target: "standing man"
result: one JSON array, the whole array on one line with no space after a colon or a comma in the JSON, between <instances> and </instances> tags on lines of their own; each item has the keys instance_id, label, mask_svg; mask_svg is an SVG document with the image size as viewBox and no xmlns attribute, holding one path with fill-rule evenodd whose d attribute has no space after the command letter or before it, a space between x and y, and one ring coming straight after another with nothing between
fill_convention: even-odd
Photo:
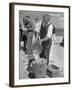
<instances>
[{"instance_id":1,"label":"standing man","mask_svg":"<svg viewBox=\"0 0 72 90\"><path fill-rule=\"evenodd\" d=\"M41 54L40 55L41 58L46 58L47 60L47 66L49 63L49 59L50 51L52 43L52 38L53 26L50 20L50 16L47 14L46 13L43 17L42 23L41 23L40 36L40 41L39 41L42 45L43 46L43 50Z\"/></svg>"},{"instance_id":2,"label":"standing man","mask_svg":"<svg viewBox=\"0 0 72 90\"><path fill-rule=\"evenodd\" d=\"M24 46L23 50L25 51L26 49L27 37L27 27L25 26L26 18L24 16L23 18L20 22L19 27L20 25L19 29L20 33L19 31L20 40L20 44L22 42L24 42Z\"/></svg>"},{"instance_id":3,"label":"standing man","mask_svg":"<svg viewBox=\"0 0 72 90\"><path fill-rule=\"evenodd\" d=\"M24 50L25 50L27 54L31 54L32 50L31 48L32 46L33 31L33 24L29 16L25 16L24 18L23 16L23 19L21 23L22 27L22 41L24 41Z\"/></svg>"},{"instance_id":4,"label":"standing man","mask_svg":"<svg viewBox=\"0 0 72 90\"><path fill-rule=\"evenodd\" d=\"M41 23L42 22L38 19L40 18L35 18L35 26L34 31L36 32L35 35L35 40L36 42L39 38L39 35Z\"/></svg>"},{"instance_id":5,"label":"standing man","mask_svg":"<svg viewBox=\"0 0 72 90\"><path fill-rule=\"evenodd\" d=\"M26 21L25 25L27 29L27 53L28 55L32 55L32 43L34 30L34 26L32 21L29 16L24 16L26 17Z\"/></svg>"}]
</instances>

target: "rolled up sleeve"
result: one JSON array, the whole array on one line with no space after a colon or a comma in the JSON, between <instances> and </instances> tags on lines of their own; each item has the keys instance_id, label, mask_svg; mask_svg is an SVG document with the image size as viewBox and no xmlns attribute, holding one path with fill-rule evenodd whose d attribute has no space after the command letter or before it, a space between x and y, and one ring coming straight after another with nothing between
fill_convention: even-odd
<instances>
[{"instance_id":1,"label":"rolled up sleeve","mask_svg":"<svg viewBox=\"0 0 72 90\"><path fill-rule=\"evenodd\" d=\"M53 25L51 24L48 28L47 37L50 38L52 37Z\"/></svg>"}]
</instances>

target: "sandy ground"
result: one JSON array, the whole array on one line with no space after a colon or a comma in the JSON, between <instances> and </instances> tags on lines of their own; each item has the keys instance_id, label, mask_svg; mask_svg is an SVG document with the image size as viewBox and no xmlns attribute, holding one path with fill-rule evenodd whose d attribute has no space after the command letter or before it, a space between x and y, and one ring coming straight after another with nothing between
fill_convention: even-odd
<instances>
[{"instance_id":1,"label":"sandy ground","mask_svg":"<svg viewBox=\"0 0 72 90\"><path fill-rule=\"evenodd\" d=\"M61 41L62 37L56 37L56 40L54 40L51 48L50 55L50 60L49 64L54 64L61 68L65 67L64 66L64 48L59 45L60 41ZM27 61L25 57L24 59L25 56L23 51L20 51L20 55L19 58L20 56L19 65L19 79L24 79L29 78L28 75L28 71L26 70L28 66L28 62L27 64L28 59Z\"/></svg>"},{"instance_id":2,"label":"sandy ground","mask_svg":"<svg viewBox=\"0 0 72 90\"><path fill-rule=\"evenodd\" d=\"M59 42L60 43L62 39L62 37L57 37L55 41L53 41L53 42L50 53L50 63L52 63L60 67L63 67L64 65L64 47L60 46Z\"/></svg>"}]
</instances>

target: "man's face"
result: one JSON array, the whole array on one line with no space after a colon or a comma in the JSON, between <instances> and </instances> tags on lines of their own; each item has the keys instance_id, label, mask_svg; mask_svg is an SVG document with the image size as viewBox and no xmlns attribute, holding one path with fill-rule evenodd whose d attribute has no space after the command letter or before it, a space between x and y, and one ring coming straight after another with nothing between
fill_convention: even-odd
<instances>
[{"instance_id":1,"label":"man's face","mask_svg":"<svg viewBox=\"0 0 72 90\"><path fill-rule=\"evenodd\" d=\"M47 23L48 25L49 20L50 22L50 17L46 15L43 19L46 25Z\"/></svg>"}]
</instances>

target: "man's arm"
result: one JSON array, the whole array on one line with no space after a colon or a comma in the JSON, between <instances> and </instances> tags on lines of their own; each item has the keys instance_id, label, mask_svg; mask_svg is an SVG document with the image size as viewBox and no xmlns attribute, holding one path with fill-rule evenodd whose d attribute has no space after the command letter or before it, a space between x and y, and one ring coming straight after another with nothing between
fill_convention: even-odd
<instances>
[{"instance_id":1,"label":"man's arm","mask_svg":"<svg viewBox=\"0 0 72 90\"><path fill-rule=\"evenodd\" d=\"M46 37L40 40L43 42L46 41L50 38L48 37Z\"/></svg>"}]
</instances>

